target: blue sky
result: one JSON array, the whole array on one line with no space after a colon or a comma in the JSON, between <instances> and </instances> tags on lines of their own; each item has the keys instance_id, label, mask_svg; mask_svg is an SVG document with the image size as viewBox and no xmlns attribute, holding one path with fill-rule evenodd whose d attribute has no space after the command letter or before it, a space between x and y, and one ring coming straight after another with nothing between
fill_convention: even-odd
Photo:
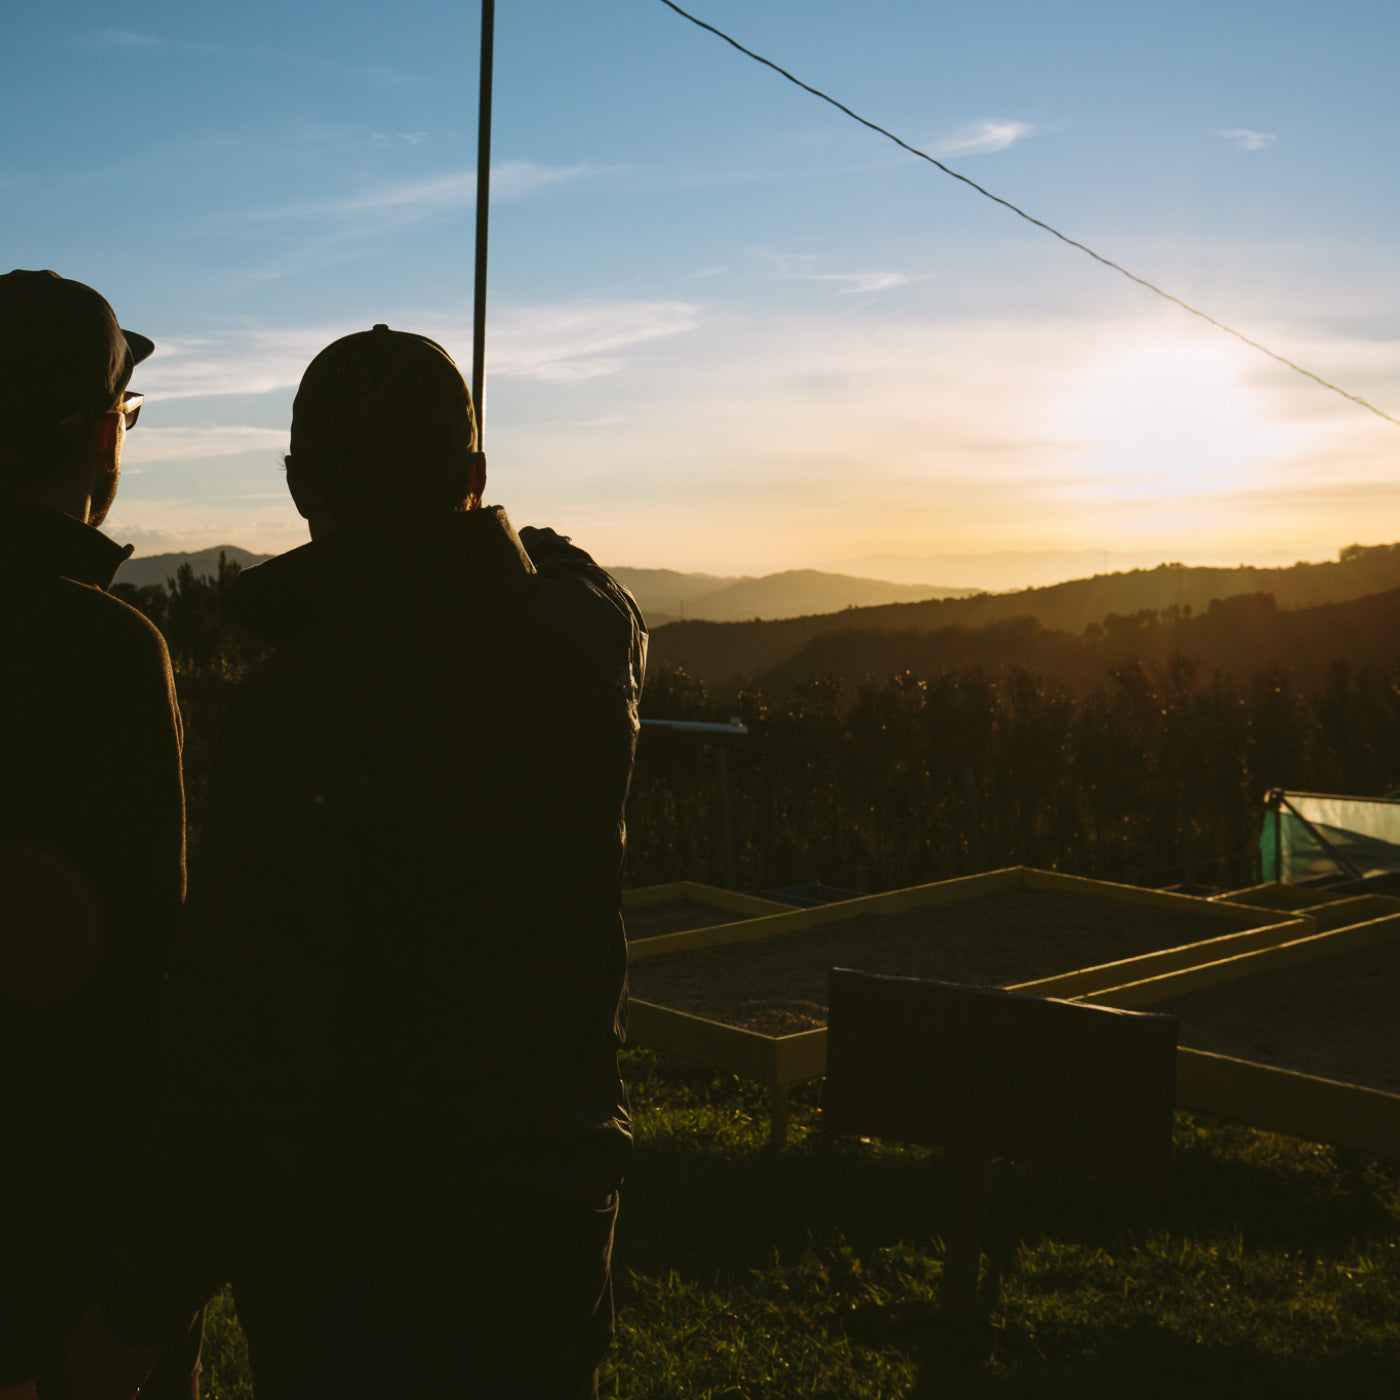
<instances>
[{"instance_id":1,"label":"blue sky","mask_svg":"<svg viewBox=\"0 0 1400 1400\"><path fill-rule=\"evenodd\" d=\"M521 523L554 523L608 562L737 573L1049 550L1110 551L1115 559L1328 557L1346 543L1400 539L1400 430L1256 355L919 162L648 0L498 0L486 441L493 499ZM9 19L0 64L3 265L52 268L102 289L125 322L160 345L136 384L149 392L110 529L145 553L226 542L279 551L304 539L278 470L296 382L309 357L335 336L380 321L434 335L469 369L478 7L432 3L132 3L115 13L87 2L28 7ZM960 7L927 0L692 0L696 13L1033 214L1400 417L1400 200L1392 175L1400 133L1392 70L1400 12L1391 2L992 0Z\"/></svg>"}]
</instances>

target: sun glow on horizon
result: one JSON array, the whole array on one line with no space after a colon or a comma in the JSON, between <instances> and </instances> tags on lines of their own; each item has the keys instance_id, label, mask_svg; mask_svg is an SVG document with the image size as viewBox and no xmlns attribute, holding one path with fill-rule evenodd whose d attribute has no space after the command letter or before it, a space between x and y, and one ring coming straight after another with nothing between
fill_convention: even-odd
<instances>
[{"instance_id":1,"label":"sun glow on horizon","mask_svg":"<svg viewBox=\"0 0 1400 1400\"><path fill-rule=\"evenodd\" d=\"M1242 354L1229 347L1180 341L1143 347L1095 364L1064 408L1067 428L1085 450L1080 463L1084 478L1071 489L1078 496L1103 502L1168 502L1180 509L1192 498L1209 498L1256 486L1269 463L1307 446L1309 429L1267 419L1259 407L1260 395L1241 384Z\"/></svg>"}]
</instances>

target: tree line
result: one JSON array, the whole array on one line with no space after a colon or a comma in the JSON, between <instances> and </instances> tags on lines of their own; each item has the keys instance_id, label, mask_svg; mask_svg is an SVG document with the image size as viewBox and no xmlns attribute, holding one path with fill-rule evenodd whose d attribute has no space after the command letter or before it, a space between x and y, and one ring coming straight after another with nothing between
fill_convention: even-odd
<instances>
[{"instance_id":1,"label":"tree line","mask_svg":"<svg viewBox=\"0 0 1400 1400\"><path fill-rule=\"evenodd\" d=\"M650 718L721 721L740 717L749 733L725 742L737 883L745 889L813 882L876 891L1015 864L1159 886L1188 882L1231 888L1254 882L1263 796L1271 786L1377 796L1400 786L1400 665L1336 659L1317 680L1283 660L1271 660L1244 676L1206 669L1198 658L1178 650L1160 662L1130 655L1110 662L1094 684L1071 684L1028 666L967 662L925 670L905 666L854 678L826 670L778 692L714 686L664 661L649 670L642 710ZM720 773L713 740L648 728L642 734L628 815L628 884L641 886L686 878L722 883L725 869ZM187 567L165 585L115 585L114 592L146 613L168 638L180 690L192 835L197 836L209 761L220 718L239 679L265 652L257 641L222 617L220 601L239 566L222 560L217 577L197 577ZM1135 627L1159 633L1146 617Z\"/></svg>"}]
</instances>

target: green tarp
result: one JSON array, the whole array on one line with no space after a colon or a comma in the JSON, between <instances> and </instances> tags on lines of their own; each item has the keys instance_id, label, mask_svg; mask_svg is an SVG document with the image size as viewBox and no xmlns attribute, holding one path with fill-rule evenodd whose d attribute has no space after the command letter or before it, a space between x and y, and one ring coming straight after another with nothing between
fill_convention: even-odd
<instances>
[{"instance_id":1,"label":"green tarp","mask_svg":"<svg viewBox=\"0 0 1400 1400\"><path fill-rule=\"evenodd\" d=\"M1295 884L1326 876L1365 876L1400 871L1400 800L1286 792L1271 794L1260 839L1263 879Z\"/></svg>"}]
</instances>

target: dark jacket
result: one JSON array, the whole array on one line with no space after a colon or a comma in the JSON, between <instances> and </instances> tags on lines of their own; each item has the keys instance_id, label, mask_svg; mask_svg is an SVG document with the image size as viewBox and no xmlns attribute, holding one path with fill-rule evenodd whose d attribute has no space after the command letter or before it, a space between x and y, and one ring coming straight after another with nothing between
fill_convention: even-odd
<instances>
[{"instance_id":1,"label":"dark jacket","mask_svg":"<svg viewBox=\"0 0 1400 1400\"><path fill-rule=\"evenodd\" d=\"M395 531L337 533L243 573L227 596L229 610L278 649L239 689L221 732L187 912L191 962L172 982L162 1118L170 1135L203 1131L216 1146L200 1176L147 1195L122 1234L136 1273L195 1294L269 1262L313 1233L312 1216L366 1236L395 1219L406 1238L451 1236L454 1211L501 1182L584 1195L613 1189L621 1177L631 1133L615 1055L624 1035L626 950L619 912L625 802L635 746L646 633L631 596L585 554L551 531L524 531L528 552L501 509L486 508Z\"/></svg>"},{"instance_id":2,"label":"dark jacket","mask_svg":"<svg viewBox=\"0 0 1400 1400\"><path fill-rule=\"evenodd\" d=\"M5 550L0 569L0 1070L0 1384L23 1343L8 1296L15 1287L32 1302L47 1288L49 1315L91 1302L110 1166L136 1121L153 1039L155 1005L184 889L184 831L179 719L166 645L148 620L104 591L130 550L57 511L6 500L0 507Z\"/></svg>"}]
</instances>

